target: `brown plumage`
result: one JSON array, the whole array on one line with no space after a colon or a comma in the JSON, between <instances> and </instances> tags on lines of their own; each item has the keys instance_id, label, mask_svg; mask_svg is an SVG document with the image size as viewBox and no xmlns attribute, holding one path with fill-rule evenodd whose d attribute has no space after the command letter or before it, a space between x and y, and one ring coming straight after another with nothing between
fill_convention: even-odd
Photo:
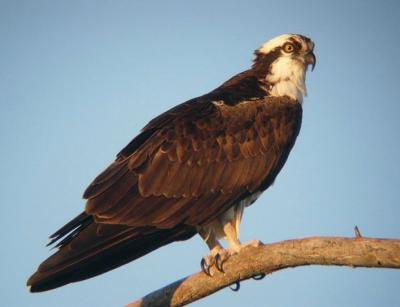
<instances>
[{"instance_id":1,"label":"brown plumage","mask_svg":"<svg viewBox=\"0 0 400 307\"><path fill-rule=\"evenodd\" d=\"M59 250L40 265L36 273L27 281L33 292L47 290L100 274L144 255L164 245L175 241L188 239L220 217L243 200L268 188L272 183L284 164L299 132L302 115L301 105L297 100L287 96L278 97L270 96L268 90L271 85L265 80L269 70L263 71L255 67L234 77L212 92L179 105L155 118L118 154L116 160L97 177L84 192L84 197L87 201L85 211L54 234L51 243L58 241ZM271 65L280 54L276 48L268 58Z\"/></svg>"},{"instance_id":2,"label":"brown plumage","mask_svg":"<svg viewBox=\"0 0 400 307\"><path fill-rule=\"evenodd\" d=\"M221 204L230 207L237 198L254 192L263 182L269 173L278 171L298 132L301 115L301 105L288 98L264 97L234 106L204 102L200 99L187 105L183 105L175 110L175 116L168 112L151 122L144 130L155 129L152 135L134 152L121 154L113 164L97 177L84 193L84 197L88 199L85 212L92 215L97 222L133 226L152 226L160 228L168 228L183 223L194 226L204 224L215 218L217 212L221 211ZM197 210L199 214L191 215L191 207L201 207L203 203L207 205L207 210ZM216 200L210 203L210 198ZM182 212L177 216L176 211Z\"/></svg>"}]
</instances>

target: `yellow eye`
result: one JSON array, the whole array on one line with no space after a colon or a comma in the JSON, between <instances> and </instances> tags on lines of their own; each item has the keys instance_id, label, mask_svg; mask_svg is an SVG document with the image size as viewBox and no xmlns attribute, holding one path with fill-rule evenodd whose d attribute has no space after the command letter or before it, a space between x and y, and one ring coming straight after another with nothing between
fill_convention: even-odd
<instances>
[{"instance_id":1,"label":"yellow eye","mask_svg":"<svg viewBox=\"0 0 400 307\"><path fill-rule=\"evenodd\" d=\"M288 53L292 53L294 50L295 49L293 44L289 43L287 43L283 45L283 48L284 52Z\"/></svg>"}]
</instances>

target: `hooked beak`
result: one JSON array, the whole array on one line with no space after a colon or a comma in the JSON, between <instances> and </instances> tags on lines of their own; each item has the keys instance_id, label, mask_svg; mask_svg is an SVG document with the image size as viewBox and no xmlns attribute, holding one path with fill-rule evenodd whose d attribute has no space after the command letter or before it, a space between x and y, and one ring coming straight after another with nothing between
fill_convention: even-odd
<instances>
[{"instance_id":1,"label":"hooked beak","mask_svg":"<svg viewBox=\"0 0 400 307\"><path fill-rule=\"evenodd\" d=\"M307 55L306 53L305 59L305 63L308 65L312 65L311 67L311 71L313 71L315 67L316 63L316 58L313 52L314 51L310 51Z\"/></svg>"}]
</instances>

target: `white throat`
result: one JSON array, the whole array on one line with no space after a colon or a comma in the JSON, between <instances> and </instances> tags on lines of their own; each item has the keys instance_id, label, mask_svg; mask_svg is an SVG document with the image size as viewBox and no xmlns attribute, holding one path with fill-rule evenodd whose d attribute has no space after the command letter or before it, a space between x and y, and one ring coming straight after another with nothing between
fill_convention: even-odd
<instances>
[{"instance_id":1,"label":"white throat","mask_svg":"<svg viewBox=\"0 0 400 307\"><path fill-rule=\"evenodd\" d=\"M303 98L307 93L305 82L306 70L306 65L300 61L289 56L281 56L275 61L271 64L271 69L266 78L267 82L272 85L269 91L271 96L287 96L293 99L297 100L302 104Z\"/></svg>"}]
</instances>

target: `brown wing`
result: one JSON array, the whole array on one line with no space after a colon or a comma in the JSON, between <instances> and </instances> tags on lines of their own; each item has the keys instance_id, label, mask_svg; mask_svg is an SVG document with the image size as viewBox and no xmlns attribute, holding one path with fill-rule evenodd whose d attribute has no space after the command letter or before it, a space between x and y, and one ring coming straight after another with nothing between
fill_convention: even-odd
<instances>
[{"instance_id":1,"label":"brown wing","mask_svg":"<svg viewBox=\"0 0 400 307\"><path fill-rule=\"evenodd\" d=\"M223 104L195 101L181 105L163 114L149 123L140 135L118 154L117 160L95 179L85 192L84 196L87 200L86 212L93 215L97 222L135 226L153 226L161 228L169 228L182 223L190 225L200 225L210 221L242 198L258 190L268 188L283 165L299 131L301 119L301 106L288 98L277 98L270 97L244 102L231 106Z\"/></svg>"}]
</instances>

